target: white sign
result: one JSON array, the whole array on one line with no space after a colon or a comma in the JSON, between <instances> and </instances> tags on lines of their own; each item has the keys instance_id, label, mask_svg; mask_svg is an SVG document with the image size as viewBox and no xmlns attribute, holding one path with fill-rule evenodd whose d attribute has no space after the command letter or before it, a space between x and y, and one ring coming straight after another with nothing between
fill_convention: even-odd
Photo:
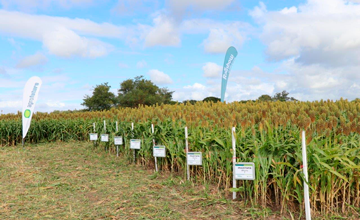
<instances>
[{"instance_id":1,"label":"white sign","mask_svg":"<svg viewBox=\"0 0 360 220\"><path fill-rule=\"evenodd\" d=\"M235 171L234 170L235 179L238 180L254 180L255 178L255 168L254 163L250 162L238 162L240 163L235 163L235 167L234 165Z\"/></svg>"},{"instance_id":2,"label":"white sign","mask_svg":"<svg viewBox=\"0 0 360 220\"><path fill-rule=\"evenodd\" d=\"M200 152L188 152L187 155L187 164L190 165L202 165L202 153Z\"/></svg>"},{"instance_id":3,"label":"white sign","mask_svg":"<svg viewBox=\"0 0 360 220\"><path fill-rule=\"evenodd\" d=\"M158 146L154 146L153 149L153 156L156 157L166 157L166 150L165 146L161 145L156 145Z\"/></svg>"},{"instance_id":4,"label":"white sign","mask_svg":"<svg viewBox=\"0 0 360 220\"><path fill-rule=\"evenodd\" d=\"M122 136L115 136L114 139L114 144L117 145L122 145L123 143Z\"/></svg>"},{"instance_id":5,"label":"white sign","mask_svg":"<svg viewBox=\"0 0 360 220\"><path fill-rule=\"evenodd\" d=\"M141 140L139 139L131 139L130 142L130 149L140 149L141 145Z\"/></svg>"},{"instance_id":6,"label":"white sign","mask_svg":"<svg viewBox=\"0 0 360 220\"><path fill-rule=\"evenodd\" d=\"M104 142L108 142L109 138L109 135L107 134L101 134L101 141Z\"/></svg>"},{"instance_id":7,"label":"white sign","mask_svg":"<svg viewBox=\"0 0 360 220\"><path fill-rule=\"evenodd\" d=\"M98 138L98 134L96 133L90 133L90 141L96 141Z\"/></svg>"}]
</instances>

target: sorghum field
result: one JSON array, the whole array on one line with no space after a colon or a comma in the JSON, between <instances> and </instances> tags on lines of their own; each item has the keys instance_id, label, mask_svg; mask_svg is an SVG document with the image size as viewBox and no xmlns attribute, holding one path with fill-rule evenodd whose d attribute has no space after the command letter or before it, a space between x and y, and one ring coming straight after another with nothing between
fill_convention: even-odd
<instances>
[{"instance_id":1,"label":"sorghum field","mask_svg":"<svg viewBox=\"0 0 360 220\"><path fill-rule=\"evenodd\" d=\"M342 100L338 101L288 102L206 103L199 102L194 105L187 104L152 106L153 107L140 106L136 109L122 108L101 112L83 112L39 113L35 114L25 144L50 143L57 143L73 141L89 141L89 133L93 133L93 123L96 122L96 133L105 133L102 123L105 119L110 139L109 143L97 143L93 148L115 154L115 148L112 141L112 136L120 136L124 138L125 146L120 148L120 156L130 164L134 158L129 146L129 140L135 138L143 140L141 150L137 151L137 164L147 168L153 168L155 163L152 154L152 138L159 144L165 145L167 149L167 158L158 160L160 170L185 177L185 161L186 163L184 128L188 126L189 136L189 146L191 151L201 151L203 155L203 166L191 167L192 181L198 184L211 184L229 196L231 192L232 169L231 127L236 127L236 140L237 162L254 162L256 166L256 179L252 181L238 181L238 196L240 201L244 201L253 206L276 208L282 214L303 213L303 185L301 145L301 131L305 129L308 158L310 197L312 212L319 216L339 215L355 219L360 218L360 103ZM2 146L21 146L21 113L14 115L1 115L0 136ZM116 120L119 124L119 132L114 131ZM155 134L151 133L151 124L155 124ZM133 121L135 130L130 129Z\"/></svg>"}]
</instances>

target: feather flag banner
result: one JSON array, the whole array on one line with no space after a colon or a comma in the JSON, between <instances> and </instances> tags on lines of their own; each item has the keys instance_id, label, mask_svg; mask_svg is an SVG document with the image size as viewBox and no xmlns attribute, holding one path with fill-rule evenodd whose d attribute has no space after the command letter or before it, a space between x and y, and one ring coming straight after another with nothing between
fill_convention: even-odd
<instances>
[{"instance_id":1,"label":"feather flag banner","mask_svg":"<svg viewBox=\"0 0 360 220\"><path fill-rule=\"evenodd\" d=\"M229 47L226 53L224 62L222 75L221 94L221 102L224 102L227 83L232 65L238 53L236 49L232 46L230 47Z\"/></svg>"},{"instance_id":2,"label":"feather flag banner","mask_svg":"<svg viewBox=\"0 0 360 220\"><path fill-rule=\"evenodd\" d=\"M23 98L22 120L22 136L23 140L25 138L30 126L32 117L37 99L38 97L39 91L42 84L42 80L39 77L35 76L29 79L25 85L24 89Z\"/></svg>"}]
</instances>

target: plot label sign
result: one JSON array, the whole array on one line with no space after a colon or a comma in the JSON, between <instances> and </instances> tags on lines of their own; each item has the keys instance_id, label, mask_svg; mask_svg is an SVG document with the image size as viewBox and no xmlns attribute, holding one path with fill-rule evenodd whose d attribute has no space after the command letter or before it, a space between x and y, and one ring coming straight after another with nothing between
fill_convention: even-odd
<instances>
[{"instance_id":1,"label":"plot label sign","mask_svg":"<svg viewBox=\"0 0 360 220\"><path fill-rule=\"evenodd\" d=\"M140 149L141 145L141 140L139 139L131 139L130 142L130 149Z\"/></svg>"},{"instance_id":2,"label":"plot label sign","mask_svg":"<svg viewBox=\"0 0 360 220\"><path fill-rule=\"evenodd\" d=\"M122 137L123 136L115 136L114 139L114 144L117 145L122 145L123 144Z\"/></svg>"},{"instance_id":3,"label":"plot label sign","mask_svg":"<svg viewBox=\"0 0 360 220\"><path fill-rule=\"evenodd\" d=\"M98 138L98 134L96 133L90 133L90 141L96 141Z\"/></svg>"},{"instance_id":4,"label":"plot label sign","mask_svg":"<svg viewBox=\"0 0 360 220\"><path fill-rule=\"evenodd\" d=\"M235 169L234 173L236 181L237 180L254 180L255 178L255 168L254 163L250 162L238 162L240 163L235 163L234 169Z\"/></svg>"},{"instance_id":5,"label":"plot label sign","mask_svg":"<svg viewBox=\"0 0 360 220\"><path fill-rule=\"evenodd\" d=\"M109 135L107 134L101 134L101 141L104 142L108 142L109 138Z\"/></svg>"},{"instance_id":6,"label":"plot label sign","mask_svg":"<svg viewBox=\"0 0 360 220\"><path fill-rule=\"evenodd\" d=\"M165 146L161 145L157 145L153 147L153 156L156 157L166 157L166 150Z\"/></svg>"},{"instance_id":7,"label":"plot label sign","mask_svg":"<svg viewBox=\"0 0 360 220\"><path fill-rule=\"evenodd\" d=\"M200 152L188 152L187 155L187 164L190 165L202 165L202 153Z\"/></svg>"}]
</instances>

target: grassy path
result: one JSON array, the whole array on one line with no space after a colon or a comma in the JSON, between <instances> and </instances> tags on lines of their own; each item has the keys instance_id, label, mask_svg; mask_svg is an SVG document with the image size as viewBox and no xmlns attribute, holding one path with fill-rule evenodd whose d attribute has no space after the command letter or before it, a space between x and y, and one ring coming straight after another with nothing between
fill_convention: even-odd
<instances>
[{"instance_id":1,"label":"grassy path","mask_svg":"<svg viewBox=\"0 0 360 220\"><path fill-rule=\"evenodd\" d=\"M73 142L75 143L57 143L33 145L23 149L19 146L15 148L10 147L0 148L0 219L268 219L283 219L280 217L270 213L265 209L244 209L241 201L233 202L226 199L211 187L197 186L180 178L165 174L156 174L151 170L146 170L142 167L129 164L120 158L108 154L101 150L94 150L91 143Z\"/></svg>"}]
</instances>

